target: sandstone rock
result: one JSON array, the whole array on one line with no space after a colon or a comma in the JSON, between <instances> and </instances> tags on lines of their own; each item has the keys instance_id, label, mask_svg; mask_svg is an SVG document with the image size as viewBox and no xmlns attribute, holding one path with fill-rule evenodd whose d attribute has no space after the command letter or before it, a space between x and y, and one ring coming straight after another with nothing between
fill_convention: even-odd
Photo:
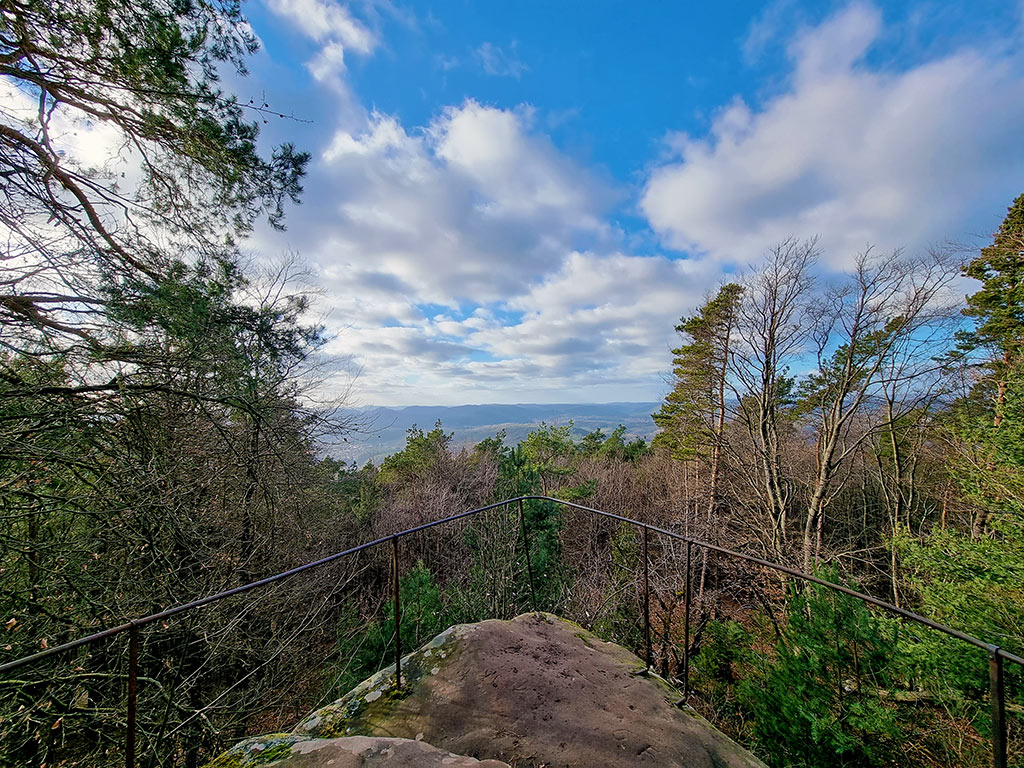
<instances>
[{"instance_id":1,"label":"sandstone rock","mask_svg":"<svg viewBox=\"0 0 1024 768\"><path fill-rule=\"evenodd\" d=\"M304 738L293 735L286 735L248 741L223 755L214 765L269 765L275 768L509 768L508 764L493 760L479 761L473 758L453 754L416 740L358 736L329 739Z\"/></svg>"},{"instance_id":2,"label":"sandstone rock","mask_svg":"<svg viewBox=\"0 0 1024 768\"><path fill-rule=\"evenodd\" d=\"M548 614L526 614L511 621L492 620L451 628L403 659L403 690L395 690L393 666L368 679L337 701L309 715L288 738L294 741L361 735L421 740L455 754L502 761L518 768L588 766L611 768L642 765L687 768L764 768L764 764L690 711L675 706L681 694L660 678L646 671L644 663L624 648L603 641L577 625Z\"/></svg>"}]
</instances>

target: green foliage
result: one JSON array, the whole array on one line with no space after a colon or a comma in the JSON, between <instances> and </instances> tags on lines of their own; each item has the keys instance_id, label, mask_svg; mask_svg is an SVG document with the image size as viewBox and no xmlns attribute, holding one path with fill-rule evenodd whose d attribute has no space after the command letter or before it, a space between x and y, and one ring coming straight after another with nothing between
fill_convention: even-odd
<instances>
[{"instance_id":1,"label":"green foliage","mask_svg":"<svg viewBox=\"0 0 1024 768\"><path fill-rule=\"evenodd\" d=\"M450 625L440 591L430 571L421 561L417 561L417 565L402 578L400 590L401 604L401 624L404 643L408 643L408 648L414 648L431 638ZM393 623L393 604L388 603L385 613L385 620Z\"/></svg>"},{"instance_id":2,"label":"green foliage","mask_svg":"<svg viewBox=\"0 0 1024 768\"><path fill-rule=\"evenodd\" d=\"M894 542L902 557L908 583L916 592L920 601L919 610L926 616L1019 654L1024 653L1024 522L1017 515L1000 515L991 520L991 534L977 539L956 531L933 531L923 542L904 534ZM961 648L929 636L925 638L931 649L929 655L950 685L972 696L987 691L988 679L987 661L983 653L965 654ZM1011 664L1010 673L1018 674Z\"/></svg>"},{"instance_id":3,"label":"green foliage","mask_svg":"<svg viewBox=\"0 0 1024 768\"><path fill-rule=\"evenodd\" d=\"M754 658L752 650L756 636L740 622L724 619L712 619L705 626L701 638L699 652L690 662L691 688L700 692L700 696L716 722L742 743L751 744L754 740L751 731L750 714L738 698L737 685L742 676L752 674L751 664Z\"/></svg>"},{"instance_id":4,"label":"green foliage","mask_svg":"<svg viewBox=\"0 0 1024 768\"><path fill-rule=\"evenodd\" d=\"M298 201L307 156L288 144L263 151L258 132L267 105L243 105L221 89L219 77L245 73L244 60L258 45L236 2L26 1L0 12L0 85L38 108L8 112L0 129L0 226L7 232L0 307L0 502L0 610L8 624L5 658L17 657L60 642L284 568L324 544L312 439L327 411L305 411L297 404L304 360L321 342L319 330L302 322L308 299L293 289L294 264L269 274L245 268L237 243L261 218L282 229L285 203ZM277 649L269 671L286 677L300 623L285 598L273 616L246 612L232 623L225 608L161 626L158 640L144 634L140 658L140 753L149 750L153 734L164 734L166 752L193 766L221 729L232 733L251 712L248 696L266 682L249 674L264 667L260 654L271 644ZM24 679L0 690L0 765L100 764L119 758L124 720L125 644L115 641L22 672ZM100 123L104 134L86 157L75 151L68 137L90 133ZM218 698L223 706L215 713L193 716L200 703ZM308 605L322 603L316 587L309 587Z\"/></svg>"},{"instance_id":5,"label":"green foliage","mask_svg":"<svg viewBox=\"0 0 1024 768\"><path fill-rule=\"evenodd\" d=\"M573 422L560 426L552 425L542 422L537 429L529 433L520 445L523 457L533 468L542 469L548 467L554 460L572 457L577 450L572 438Z\"/></svg>"},{"instance_id":6,"label":"green foliage","mask_svg":"<svg viewBox=\"0 0 1024 768\"><path fill-rule=\"evenodd\" d=\"M967 298L966 316L976 318L975 330L960 334L962 346L967 349L982 347L989 349L999 361L994 364L998 367L1017 356L1024 339L1024 193L1013 201L991 245L981 250L981 254L965 267L964 274L981 282L983 287Z\"/></svg>"},{"instance_id":7,"label":"green foliage","mask_svg":"<svg viewBox=\"0 0 1024 768\"><path fill-rule=\"evenodd\" d=\"M512 449L504 443L508 433L504 430L501 430L493 437L486 438L474 446L473 451L473 456L479 461L488 460L492 460L500 462L508 457Z\"/></svg>"},{"instance_id":8,"label":"green foliage","mask_svg":"<svg viewBox=\"0 0 1024 768\"><path fill-rule=\"evenodd\" d=\"M861 336L854 345L846 344L840 345L830 356L819 359L819 368L801 379L793 395L796 414L803 414L833 407L865 384L880 353L891 340L891 332L880 331Z\"/></svg>"},{"instance_id":9,"label":"green foliage","mask_svg":"<svg viewBox=\"0 0 1024 768\"><path fill-rule=\"evenodd\" d=\"M586 434L583 438L577 445L577 449L583 456L597 456L608 438L604 433L602 429L598 429Z\"/></svg>"},{"instance_id":10,"label":"green foliage","mask_svg":"<svg viewBox=\"0 0 1024 768\"><path fill-rule=\"evenodd\" d=\"M731 283L724 286L691 317L683 317L675 329L689 342L673 350L673 390L666 397L661 410L652 416L659 430L653 445L666 447L672 456L682 460L705 454L715 440L714 418L720 403L730 336L734 327L742 290L738 284Z\"/></svg>"},{"instance_id":11,"label":"green foliage","mask_svg":"<svg viewBox=\"0 0 1024 768\"><path fill-rule=\"evenodd\" d=\"M1004 368L1001 373L1005 389L1001 403L990 380L979 381L967 398L960 399L943 417L944 425L959 448L956 460L949 467L952 476L958 483L965 497L980 509L993 515L1024 512L1024 360ZM995 418L998 413L998 427Z\"/></svg>"},{"instance_id":12,"label":"green foliage","mask_svg":"<svg viewBox=\"0 0 1024 768\"><path fill-rule=\"evenodd\" d=\"M522 441L518 447L520 460L525 470L536 473L539 480L542 494L549 495L556 489L560 479L573 473L576 455L576 447L572 438L573 422L561 426L549 425L543 422Z\"/></svg>"},{"instance_id":13,"label":"green foliage","mask_svg":"<svg viewBox=\"0 0 1024 768\"><path fill-rule=\"evenodd\" d=\"M934 529L919 538L903 533L892 542L903 561L908 585L916 594L920 611L931 618L1018 653L1024 651L1024 421L1024 362L1019 355L1024 329L1024 194L1015 200L992 244L967 266L964 273L982 282L982 287L968 298L965 314L975 319L975 330L961 334L961 352L985 351L992 376L981 379L967 396L956 402L942 418L957 452L948 470L977 512L972 530ZM949 647L932 643L931 656L947 685L967 695L975 695L987 687L987 670L984 658L963 660Z\"/></svg>"},{"instance_id":14,"label":"green foliage","mask_svg":"<svg viewBox=\"0 0 1024 768\"><path fill-rule=\"evenodd\" d=\"M381 464L378 477L379 482L383 484L394 484L401 483L407 486L412 485L423 478L429 469L447 456L454 433L445 433L439 419L430 432L425 433L415 425L408 430L405 449L385 458Z\"/></svg>"},{"instance_id":15,"label":"green foliage","mask_svg":"<svg viewBox=\"0 0 1024 768\"><path fill-rule=\"evenodd\" d=\"M583 502L591 498L595 493L597 486L597 478L592 478L574 486L563 486L554 492L556 498L578 503Z\"/></svg>"},{"instance_id":16,"label":"green foliage","mask_svg":"<svg viewBox=\"0 0 1024 768\"><path fill-rule=\"evenodd\" d=\"M562 508L554 503L540 500L529 500L523 504L538 603L539 607L553 608L565 576L561 553L561 533L563 525ZM521 445L511 449L506 449L500 453L497 481L494 492L495 500L527 495L543 494L542 471L536 460L537 454L529 451ZM517 548L516 578L523 579L526 575L524 554ZM517 535L511 529L507 535ZM561 450L567 450L563 441ZM568 436L568 432L557 433ZM550 439L550 433L544 440Z\"/></svg>"},{"instance_id":17,"label":"green foliage","mask_svg":"<svg viewBox=\"0 0 1024 768\"><path fill-rule=\"evenodd\" d=\"M748 652L753 641L753 636L740 622L724 620L710 620L705 628L700 653L694 661L694 673L711 681L717 681L732 684L736 680L734 666L748 657Z\"/></svg>"},{"instance_id":18,"label":"green foliage","mask_svg":"<svg viewBox=\"0 0 1024 768\"><path fill-rule=\"evenodd\" d=\"M895 690L899 685L899 658L896 653L897 625L872 614L861 601L815 586L810 586L790 600L782 638L777 642L770 657L752 659L757 672L739 683L737 697L752 718L754 736L772 764L800 766L857 765L886 765L896 756L903 733L896 708L882 700L878 692Z\"/></svg>"},{"instance_id":19,"label":"green foliage","mask_svg":"<svg viewBox=\"0 0 1024 768\"><path fill-rule=\"evenodd\" d=\"M308 156L286 143L264 155L259 148L259 126L270 112L265 104L242 104L219 86L222 73L245 74L245 58L259 47L237 3L230 0L194 3L66 1L59 4L31 1L7 7L0 19L0 75L7 87L38 105L31 116L12 112L0 132L6 193L0 201L0 223L14 235L7 247L19 258L3 267L3 280L17 300L0 302L0 320L21 332L16 348L20 351L68 352L83 344L90 354L125 341L107 324L110 298L143 305L155 294L181 283L181 273L212 259L238 263L237 239L249 232L262 214L272 226L283 228L284 204L297 201ZM113 139L106 148L109 156L87 157L69 149L62 134L90 130L100 121ZM135 182L126 180L125 163L138 165ZM39 288L62 285L59 295Z\"/></svg>"},{"instance_id":20,"label":"green foliage","mask_svg":"<svg viewBox=\"0 0 1024 768\"><path fill-rule=\"evenodd\" d=\"M766 639L767 623L758 627L756 635L736 621L713 621L708 624L699 654L694 661L694 681L714 710L742 740L749 741L771 765L815 768L836 765L878 766L900 764L901 742L909 728L900 710L886 696L903 687L907 661L899 652L899 624L871 613L861 601L810 584L804 591L790 595L779 637Z\"/></svg>"},{"instance_id":21,"label":"green foliage","mask_svg":"<svg viewBox=\"0 0 1024 768\"><path fill-rule=\"evenodd\" d=\"M383 603L382 616L366 622L354 602L348 602L340 613L334 672L329 678L329 694L338 697L383 667L393 663L395 638L393 601L387 598ZM453 624L448 604L443 598L431 572L421 560L400 581L401 625L403 653L408 653Z\"/></svg>"},{"instance_id":22,"label":"green foliage","mask_svg":"<svg viewBox=\"0 0 1024 768\"><path fill-rule=\"evenodd\" d=\"M370 461L361 470L330 457L325 457L319 463L319 468L322 474L325 491L330 492L336 513L340 516L350 515L360 524L365 525L373 520L382 501L383 489L377 481L377 470Z\"/></svg>"},{"instance_id":23,"label":"green foliage","mask_svg":"<svg viewBox=\"0 0 1024 768\"><path fill-rule=\"evenodd\" d=\"M637 577L638 568L641 561L641 535L634 525L622 523L615 530L610 541L611 555L611 574L607 583L596 615L587 617L594 633L607 640L611 640L628 648L639 649L644 646L643 602Z\"/></svg>"},{"instance_id":24,"label":"green foliage","mask_svg":"<svg viewBox=\"0 0 1024 768\"><path fill-rule=\"evenodd\" d=\"M638 438L627 443L624 439L626 432L626 427L620 424L615 428L611 434L606 436L601 428L585 435L576 447L580 454L587 457L603 457L615 461L624 461L635 462L647 454L649 449L645 440Z\"/></svg>"},{"instance_id":25,"label":"green foliage","mask_svg":"<svg viewBox=\"0 0 1024 768\"><path fill-rule=\"evenodd\" d=\"M535 500L525 503L524 512L528 539L530 543L530 554L539 609L553 610L565 576L564 565L562 558L560 537L564 522L560 507L552 502Z\"/></svg>"}]
</instances>

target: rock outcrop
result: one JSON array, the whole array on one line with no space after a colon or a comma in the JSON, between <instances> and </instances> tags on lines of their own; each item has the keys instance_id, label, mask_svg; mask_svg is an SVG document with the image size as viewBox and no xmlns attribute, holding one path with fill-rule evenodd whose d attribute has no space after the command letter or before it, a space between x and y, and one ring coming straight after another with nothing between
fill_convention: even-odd
<instances>
[{"instance_id":1,"label":"rock outcrop","mask_svg":"<svg viewBox=\"0 0 1024 768\"><path fill-rule=\"evenodd\" d=\"M494 760L480 760L440 750L422 741L379 737L355 736L328 739L308 738L298 739L280 735L246 742L220 758L212 765L267 765L276 768L510 768L506 763Z\"/></svg>"},{"instance_id":2,"label":"rock outcrop","mask_svg":"<svg viewBox=\"0 0 1024 768\"><path fill-rule=\"evenodd\" d=\"M599 766L610 768L642 765L687 768L764 768L761 762L693 713L676 706L681 695L666 682L645 670L644 663L626 649L603 641L574 624L548 614L526 614L511 621L494 620L452 627L403 659L403 690L395 691L393 666L366 680L341 699L309 715L291 733L244 741L214 762L214 767L261 764L292 768L329 765L333 767L430 765L426 744L441 750L441 765L538 767ZM324 762L328 749L341 750L334 762ZM407 751L413 748L424 749L420 762L400 762L421 757ZM378 741L348 742L351 737L378 737ZM358 750L364 762L351 762Z\"/></svg>"}]
</instances>

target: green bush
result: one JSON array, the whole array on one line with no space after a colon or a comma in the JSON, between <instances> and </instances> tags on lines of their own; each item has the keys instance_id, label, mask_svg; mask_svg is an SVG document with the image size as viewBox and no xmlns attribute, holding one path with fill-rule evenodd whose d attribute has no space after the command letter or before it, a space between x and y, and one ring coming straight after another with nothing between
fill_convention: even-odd
<instances>
[{"instance_id":1,"label":"green bush","mask_svg":"<svg viewBox=\"0 0 1024 768\"><path fill-rule=\"evenodd\" d=\"M902 764L902 744L907 735L907 724L892 692L904 688L909 660L901 650L899 622L874 614L861 601L812 584L800 591L793 590L777 635L765 625L749 628L735 621L711 621L706 628L701 649L693 664L693 684L719 721L774 766L813 768L828 766L876 766Z\"/></svg>"}]
</instances>

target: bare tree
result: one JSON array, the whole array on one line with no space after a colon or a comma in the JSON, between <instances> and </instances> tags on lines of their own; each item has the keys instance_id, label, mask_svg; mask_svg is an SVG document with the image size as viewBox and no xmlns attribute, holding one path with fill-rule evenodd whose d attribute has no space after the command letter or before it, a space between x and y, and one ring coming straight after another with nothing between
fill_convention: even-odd
<instances>
[{"instance_id":1,"label":"bare tree","mask_svg":"<svg viewBox=\"0 0 1024 768\"><path fill-rule=\"evenodd\" d=\"M836 481L840 467L872 434L891 427L905 417L929 394L922 377L938 368L933 358L945 350L953 310L940 300L959 267L941 254L909 259L898 252L876 256L870 250L859 256L847 281L827 291L822 302L816 305L812 334L818 369L801 384L801 406L809 411L808 420L814 426L816 441L816 470L804 519L801 564L806 571L811 568L825 508L841 486ZM867 423L854 417L872 405L870 413L877 418Z\"/></svg>"},{"instance_id":2,"label":"bare tree","mask_svg":"<svg viewBox=\"0 0 1024 768\"><path fill-rule=\"evenodd\" d=\"M781 433L784 409L793 389L788 369L800 355L806 352L811 336L811 300L814 283L811 272L819 256L817 239L801 241L791 238L770 249L762 268L748 274L743 283L743 299L738 314L735 339L730 356L730 375L728 385L731 391L735 418L744 426L754 452L756 464L747 475L749 487L759 495L768 520L768 547L773 556L783 558L786 548L788 515L793 503L793 489L782 470Z\"/></svg>"}]
</instances>

